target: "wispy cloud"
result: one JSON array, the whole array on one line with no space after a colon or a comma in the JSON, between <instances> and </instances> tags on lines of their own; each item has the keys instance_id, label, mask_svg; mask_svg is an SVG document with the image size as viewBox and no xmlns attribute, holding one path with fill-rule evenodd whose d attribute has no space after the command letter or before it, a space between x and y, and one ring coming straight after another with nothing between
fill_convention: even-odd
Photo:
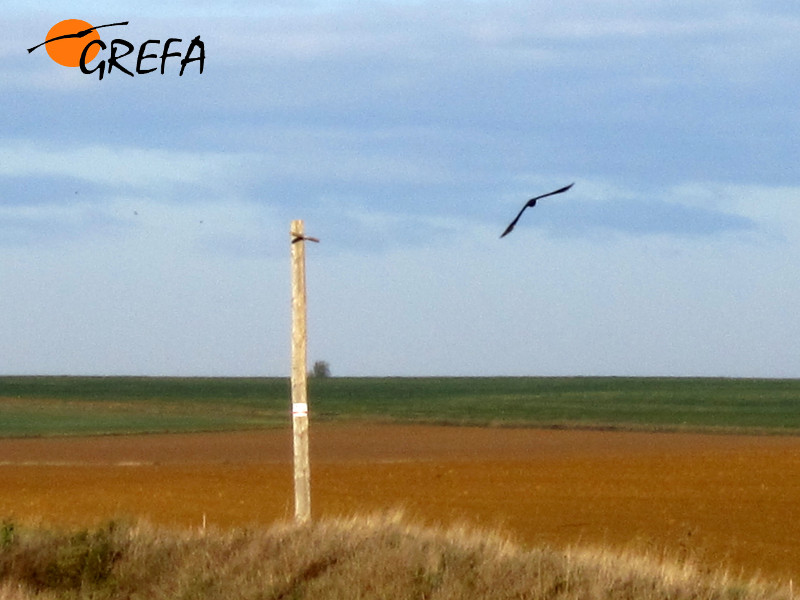
<instances>
[{"instance_id":1,"label":"wispy cloud","mask_svg":"<svg viewBox=\"0 0 800 600\"><path fill-rule=\"evenodd\" d=\"M191 183L203 180L210 181L224 177L235 179L239 173L236 167L244 162L242 156L232 156L219 152L186 152L153 148L139 148L120 145L69 144L37 146L29 142L12 142L0 145L0 176L66 176L94 183L111 184L146 188L153 185Z\"/></svg>"},{"instance_id":2,"label":"wispy cloud","mask_svg":"<svg viewBox=\"0 0 800 600\"><path fill-rule=\"evenodd\" d=\"M122 219L116 218L95 204L73 202L71 206L17 205L9 206L0 205L0 247L38 249L55 245L72 244L83 245L99 237L110 238L115 235L120 235L128 226Z\"/></svg>"},{"instance_id":3,"label":"wispy cloud","mask_svg":"<svg viewBox=\"0 0 800 600\"><path fill-rule=\"evenodd\" d=\"M740 232L753 232L759 227L752 219L742 216L711 209L688 206L652 199L650 200L620 200L615 202L591 203L568 208L558 207L542 218L542 226L554 229L559 233L591 235L598 230L614 231L638 236L655 235L666 235L682 237L713 236L723 233Z\"/></svg>"}]
</instances>

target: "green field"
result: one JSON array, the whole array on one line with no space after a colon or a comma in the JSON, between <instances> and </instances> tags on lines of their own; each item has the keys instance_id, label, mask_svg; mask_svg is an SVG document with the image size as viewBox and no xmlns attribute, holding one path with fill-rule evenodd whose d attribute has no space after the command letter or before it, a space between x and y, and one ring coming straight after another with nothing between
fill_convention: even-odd
<instances>
[{"instance_id":1,"label":"green field","mask_svg":"<svg viewBox=\"0 0 800 600\"><path fill-rule=\"evenodd\" d=\"M632 378L608 377L505 378L330 378L309 380L309 399L312 421L359 420L490 426L593 427L660 430L746 431L764 433L800 433L800 380L696 378ZM227 430L290 426L290 390L287 378L153 378L131 377L0 377L0 436L76 435L139 432Z\"/></svg>"}]
</instances>

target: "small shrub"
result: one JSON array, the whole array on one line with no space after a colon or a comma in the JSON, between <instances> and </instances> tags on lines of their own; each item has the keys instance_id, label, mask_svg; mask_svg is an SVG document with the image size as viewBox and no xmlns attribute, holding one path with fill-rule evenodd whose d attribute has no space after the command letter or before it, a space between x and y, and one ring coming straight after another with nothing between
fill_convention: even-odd
<instances>
[{"instance_id":1,"label":"small shrub","mask_svg":"<svg viewBox=\"0 0 800 600\"><path fill-rule=\"evenodd\" d=\"M4 521L0 527L0 549L6 550L13 546L16 539L14 522Z\"/></svg>"},{"instance_id":2,"label":"small shrub","mask_svg":"<svg viewBox=\"0 0 800 600\"><path fill-rule=\"evenodd\" d=\"M109 581L114 564L124 554L116 539L114 525L91 532L85 530L69 535L40 532L29 533L23 537L19 538L13 525L6 524L0 531L0 540L11 540L0 544L0 576L4 579L14 579L24 586L37 591L50 590L65 591L106 585Z\"/></svg>"},{"instance_id":3,"label":"small shrub","mask_svg":"<svg viewBox=\"0 0 800 600\"><path fill-rule=\"evenodd\" d=\"M112 538L113 526L92 533L84 531L74 535L56 554L55 560L48 565L45 570L45 577L48 582L46 587L65 589L72 589L79 588L83 585L97 586L105 583L111 574L114 563L120 556L122 552L115 548Z\"/></svg>"}]
</instances>

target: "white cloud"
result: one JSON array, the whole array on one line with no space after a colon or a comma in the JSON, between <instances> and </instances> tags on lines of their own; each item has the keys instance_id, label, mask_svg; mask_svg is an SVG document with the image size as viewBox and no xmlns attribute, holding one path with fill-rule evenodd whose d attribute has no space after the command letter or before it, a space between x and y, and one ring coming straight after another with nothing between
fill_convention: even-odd
<instances>
[{"instance_id":1,"label":"white cloud","mask_svg":"<svg viewBox=\"0 0 800 600\"><path fill-rule=\"evenodd\" d=\"M720 182L692 182L677 185L667 191L665 195L667 199L680 202L689 206L727 211L751 219L755 222L760 223L766 232L777 236L800 241L800 186L789 186L745 185Z\"/></svg>"},{"instance_id":2,"label":"white cloud","mask_svg":"<svg viewBox=\"0 0 800 600\"><path fill-rule=\"evenodd\" d=\"M169 185L226 180L233 180L244 175L245 165L253 160L252 155L243 154L239 155L212 151L187 151L86 144L47 144L43 146L21 140L0 140L0 176L24 176L37 177L51 175L72 177L90 182L146 189L165 184Z\"/></svg>"}]
</instances>

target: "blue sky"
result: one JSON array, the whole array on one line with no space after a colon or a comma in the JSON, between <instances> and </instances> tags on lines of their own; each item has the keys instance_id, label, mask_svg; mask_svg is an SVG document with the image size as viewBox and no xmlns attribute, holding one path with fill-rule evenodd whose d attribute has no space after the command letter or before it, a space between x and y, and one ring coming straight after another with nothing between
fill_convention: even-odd
<instances>
[{"instance_id":1,"label":"blue sky","mask_svg":"<svg viewBox=\"0 0 800 600\"><path fill-rule=\"evenodd\" d=\"M131 2L117 9L98 2L11 3L0 55L0 374L288 375L290 318L289 223L296 218L322 243L308 247L309 361L327 360L334 375L665 375L755 377L800 377L800 161L799 6L789 2L496 2L256 2ZM182 38L181 51L199 34L207 52L202 75L192 64L180 78L178 60L167 64L166 74L89 76L51 61L42 47L28 55L53 24L70 17L97 25L127 20L130 25L101 30L101 39L125 38L137 46L148 39ZM505 239L498 237L526 199L575 181L570 192L541 201Z\"/></svg>"}]
</instances>

